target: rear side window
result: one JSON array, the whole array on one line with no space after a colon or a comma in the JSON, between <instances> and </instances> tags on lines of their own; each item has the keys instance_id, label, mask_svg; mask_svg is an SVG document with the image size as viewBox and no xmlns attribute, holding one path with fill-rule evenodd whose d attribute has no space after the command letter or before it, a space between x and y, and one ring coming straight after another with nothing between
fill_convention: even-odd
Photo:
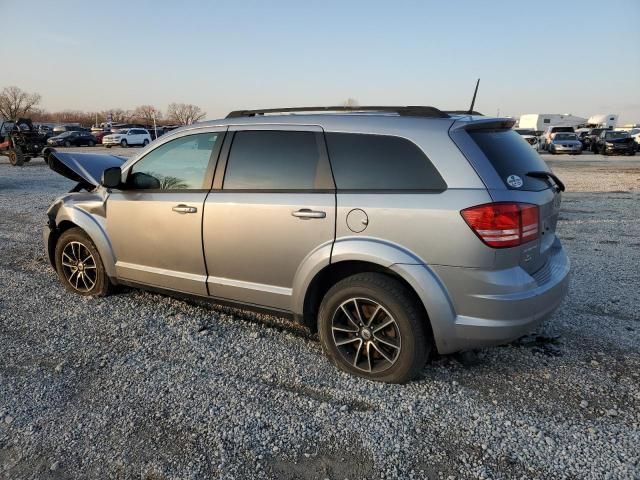
<instances>
[{"instance_id":1,"label":"rear side window","mask_svg":"<svg viewBox=\"0 0 640 480\"><path fill-rule=\"evenodd\" d=\"M239 131L235 132L226 168L223 189L228 190L309 190L331 188L329 167L326 163L326 155L323 162L319 142L320 134L308 131Z\"/></svg>"},{"instance_id":2,"label":"rear side window","mask_svg":"<svg viewBox=\"0 0 640 480\"><path fill-rule=\"evenodd\" d=\"M537 152L513 130L507 129L484 129L480 130L470 130L468 133L490 162L507 187L519 190L537 191L549 188L550 184L546 180L527 176L527 172L538 171L548 171L546 164ZM518 176L522 181L521 187L514 187L519 183L517 179L511 176Z\"/></svg>"},{"instance_id":3,"label":"rear side window","mask_svg":"<svg viewBox=\"0 0 640 480\"><path fill-rule=\"evenodd\" d=\"M412 142L402 137L365 134L339 133L326 133L329 154L337 189L342 190L416 190L441 191L446 189L446 184L438 172L423 152Z\"/></svg>"}]
</instances>

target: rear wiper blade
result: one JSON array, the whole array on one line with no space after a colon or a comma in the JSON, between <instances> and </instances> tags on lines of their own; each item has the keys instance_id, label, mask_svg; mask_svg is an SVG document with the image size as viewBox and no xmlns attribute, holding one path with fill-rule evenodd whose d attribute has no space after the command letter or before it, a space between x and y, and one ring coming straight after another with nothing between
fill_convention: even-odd
<instances>
[{"instance_id":1,"label":"rear wiper blade","mask_svg":"<svg viewBox=\"0 0 640 480\"><path fill-rule=\"evenodd\" d=\"M561 191L565 192L565 186L563 182L554 174L550 172L544 171L534 171L526 173L527 176L535 178L548 179L552 179L559 189Z\"/></svg>"}]
</instances>

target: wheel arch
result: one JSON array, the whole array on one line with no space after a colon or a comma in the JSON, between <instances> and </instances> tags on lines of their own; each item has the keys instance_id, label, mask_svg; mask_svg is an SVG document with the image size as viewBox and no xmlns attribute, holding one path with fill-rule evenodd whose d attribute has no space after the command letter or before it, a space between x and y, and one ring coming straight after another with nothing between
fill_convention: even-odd
<instances>
[{"instance_id":1,"label":"wheel arch","mask_svg":"<svg viewBox=\"0 0 640 480\"><path fill-rule=\"evenodd\" d=\"M100 255L106 273L112 279L116 278L115 265L115 258L111 244L101 225L89 214L77 208L70 208L66 207L59 210L54 222L50 232L47 246L49 259L55 269L55 249L57 242L62 234L71 228L79 228L87 234L94 244Z\"/></svg>"}]
</instances>

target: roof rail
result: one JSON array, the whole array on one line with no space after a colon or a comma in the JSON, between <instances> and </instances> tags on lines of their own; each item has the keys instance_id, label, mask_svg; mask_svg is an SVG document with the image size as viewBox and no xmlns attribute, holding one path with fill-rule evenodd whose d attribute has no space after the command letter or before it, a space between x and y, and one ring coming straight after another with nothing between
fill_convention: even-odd
<instances>
[{"instance_id":1,"label":"roof rail","mask_svg":"<svg viewBox=\"0 0 640 480\"><path fill-rule=\"evenodd\" d=\"M448 118L448 114L434 107L428 106L332 106L324 107L304 107L282 108L251 110L239 110L230 112L226 118L250 117L258 115L277 113L316 112L372 112L395 113L401 116Z\"/></svg>"},{"instance_id":2,"label":"roof rail","mask_svg":"<svg viewBox=\"0 0 640 480\"><path fill-rule=\"evenodd\" d=\"M461 110L448 110L444 112L450 115L473 115L484 116L483 114L477 111Z\"/></svg>"}]
</instances>

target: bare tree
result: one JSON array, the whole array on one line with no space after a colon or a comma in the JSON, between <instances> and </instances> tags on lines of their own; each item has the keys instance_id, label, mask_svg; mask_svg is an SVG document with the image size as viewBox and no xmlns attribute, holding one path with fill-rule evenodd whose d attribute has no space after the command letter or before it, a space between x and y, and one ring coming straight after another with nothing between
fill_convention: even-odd
<instances>
[{"instance_id":1,"label":"bare tree","mask_svg":"<svg viewBox=\"0 0 640 480\"><path fill-rule=\"evenodd\" d=\"M360 106L359 102L355 99L353 98L349 98L341 104L343 105L341 106L348 107L358 107Z\"/></svg>"},{"instance_id":2,"label":"bare tree","mask_svg":"<svg viewBox=\"0 0 640 480\"><path fill-rule=\"evenodd\" d=\"M151 105L141 105L136 108L133 113L135 119L141 123L148 125L152 125L155 117L156 121L161 120L162 118L162 112Z\"/></svg>"},{"instance_id":3,"label":"bare tree","mask_svg":"<svg viewBox=\"0 0 640 480\"><path fill-rule=\"evenodd\" d=\"M192 104L172 103L167 107L167 117L170 121L184 125L189 125L202 119L206 116L206 112L203 112L200 107Z\"/></svg>"},{"instance_id":4,"label":"bare tree","mask_svg":"<svg viewBox=\"0 0 640 480\"><path fill-rule=\"evenodd\" d=\"M134 119L134 115L133 111L129 110L124 110L120 108L116 108L100 112L99 117L106 119L110 114L112 123L130 123Z\"/></svg>"},{"instance_id":5,"label":"bare tree","mask_svg":"<svg viewBox=\"0 0 640 480\"><path fill-rule=\"evenodd\" d=\"M4 88L0 93L0 117L7 119L15 119L28 116L35 108L42 98L38 93L28 93L15 86L10 86Z\"/></svg>"}]
</instances>

